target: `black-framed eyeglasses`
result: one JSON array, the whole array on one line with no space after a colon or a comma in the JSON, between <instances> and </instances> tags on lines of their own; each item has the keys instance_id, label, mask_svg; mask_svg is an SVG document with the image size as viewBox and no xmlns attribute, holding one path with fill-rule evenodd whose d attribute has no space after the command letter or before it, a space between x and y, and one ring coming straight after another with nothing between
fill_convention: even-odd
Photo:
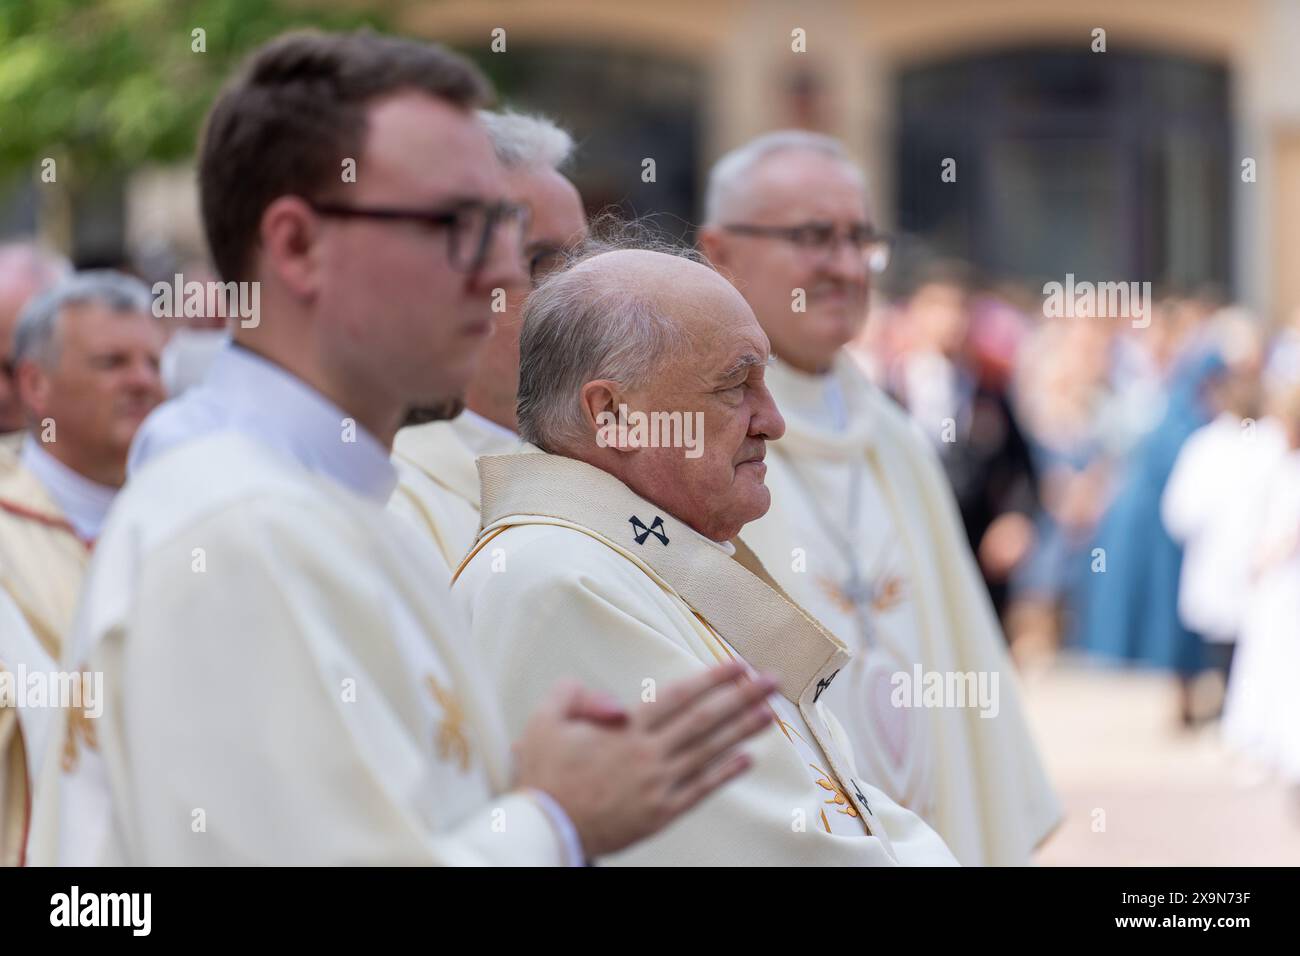
<instances>
[{"instance_id":1,"label":"black-framed eyeglasses","mask_svg":"<svg viewBox=\"0 0 1300 956\"><path fill-rule=\"evenodd\" d=\"M733 233L763 238L776 238L789 242L802 252L821 258L830 258L838 248L840 243L846 241L862 258L864 264L872 273L881 274L888 266L891 248L891 238L875 230L871 225L856 223L841 231L833 222L811 222L789 226L765 225L741 223L723 225L723 230Z\"/></svg>"},{"instance_id":2,"label":"black-framed eyeglasses","mask_svg":"<svg viewBox=\"0 0 1300 956\"><path fill-rule=\"evenodd\" d=\"M446 229L448 236L448 259L453 269L468 273L477 272L484 264L497 229L502 226L515 229L521 250L531 217L530 208L521 204L506 202L489 203L478 200L466 200L437 210L418 210L381 207L359 207L333 203L309 202L312 208L318 215L348 218L361 218L419 223L434 229Z\"/></svg>"}]
</instances>

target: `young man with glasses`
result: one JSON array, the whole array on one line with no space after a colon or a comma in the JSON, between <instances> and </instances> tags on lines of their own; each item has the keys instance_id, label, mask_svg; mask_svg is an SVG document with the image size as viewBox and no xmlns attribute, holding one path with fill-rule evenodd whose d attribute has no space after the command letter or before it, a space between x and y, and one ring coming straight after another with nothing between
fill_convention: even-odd
<instances>
[{"instance_id":1,"label":"young man with glasses","mask_svg":"<svg viewBox=\"0 0 1300 956\"><path fill-rule=\"evenodd\" d=\"M36 862L162 864L578 864L654 833L749 765L733 747L768 723L758 706L774 685L769 679L738 680L739 668L719 668L667 690L656 705L630 710L574 685L558 688L511 748L464 623L451 607L444 562L423 536L384 509L396 481L388 446L409 407L452 401L464 391L492 325L491 292L522 281L522 218L506 204L500 169L475 111L489 91L477 69L438 46L362 33L290 33L260 48L212 108L198 158L201 208L215 266L225 281L260 282L261 321L239 329L205 382L146 422L133 473L96 547L68 659L104 676L103 715L66 712L38 789L29 858Z\"/></svg>"},{"instance_id":2,"label":"young man with glasses","mask_svg":"<svg viewBox=\"0 0 1300 956\"><path fill-rule=\"evenodd\" d=\"M889 246L870 217L863 176L837 140L817 134L789 131L766 134L722 157L711 171L700 243L704 252L746 298L771 341L776 360L766 381L788 425L784 437L773 443L767 459L772 508L742 535L782 586L853 650L855 656L824 696L849 733L858 768L868 780L930 823L964 865L1025 864L1060 815L1027 729L1002 636L960 525L953 496L933 450L904 413L871 383L844 349L864 327L872 278L887 266ZM934 700L932 674L948 685L952 674L984 681L987 699Z\"/></svg>"},{"instance_id":3,"label":"young man with glasses","mask_svg":"<svg viewBox=\"0 0 1300 956\"><path fill-rule=\"evenodd\" d=\"M457 566L476 538L480 518L479 478L475 463L479 456L514 453L526 447L515 429L519 374L519 344L523 303L533 285L564 262L564 255L586 236L587 226L581 199L574 185L560 172L573 152L572 136L545 118L510 112L484 112L479 114L505 172L506 195L529 211L523 250L528 272L527 279L503 288L500 314L467 391L463 411L459 401L444 409L421 410L424 414L398 433L394 445L394 461L401 479L389 505L432 536L451 569Z\"/></svg>"}]
</instances>

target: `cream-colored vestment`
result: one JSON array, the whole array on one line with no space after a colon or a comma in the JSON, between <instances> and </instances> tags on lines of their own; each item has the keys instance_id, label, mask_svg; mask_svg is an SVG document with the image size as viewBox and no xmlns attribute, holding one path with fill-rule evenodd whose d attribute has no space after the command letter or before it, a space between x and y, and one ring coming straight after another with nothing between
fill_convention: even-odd
<instances>
[{"instance_id":1,"label":"cream-colored vestment","mask_svg":"<svg viewBox=\"0 0 1300 956\"><path fill-rule=\"evenodd\" d=\"M53 672L61 658L65 637L70 629L89 556L89 546L80 539L44 486L20 461L18 442L0 449L0 603L0 669L7 669L15 681L20 673ZM28 821L31 788L39 769L52 712L49 708L0 706L0 865L16 865L22 857L22 836Z\"/></svg>"},{"instance_id":2,"label":"cream-colored vestment","mask_svg":"<svg viewBox=\"0 0 1300 956\"><path fill-rule=\"evenodd\" d=\"M71 712L58 733L59 759L47 759L38 791L29 852L32 862L162 864L560 864L563 848L557 832L531 796L509 792L509 747L491 691L465 641L467 631L450 606L442 560L421 535L374 502L257 441L230 431L192 440L158 457L134 475L117 502L97 546L74 633L72 653L105 674L104 712L96 721Z\"/></svg>"},{"instance_id":3,"label":"cream-colored vestment","mask_svg":"<svg viewBox=\"0 0 1300 956\"><path fill-rule=\"evenodd\" d=\"M827 376L809 376L777 363L766 379L788 426L784 437L768 446L766 482L773 497L769 512L741 533L779 583L855 653L854 659L826 696L848 732L859 769L895 799L927 819L966 865L1023 865L1060 819L1060 810L1030 735L1003 636L962 530L953 495L932 448L902 411L868 381L851 359L842 353Z\"/></svg>"},{"instance_id":4,"label":"cream-colored vestment","mask_svg":"<svg viewBox=\"0 0 1300 956\"><path fill-rule=\"evenodd\" d=\"M484 654L511 730L518 732L530 712L560 678L574 678L638 707L670 684L733 656L780 679L770 704L778 720L749 746L755 759L753 769L660 834L609 860L613 863L669 865L856 865L953 864L951 854L931 829L855 772L837 723L820 699L849 659L842 645L774 587L747 547L713 543L631 491L613 476L579 461L544 453L479 458L484 529L452 588L471 612L473 639Z\"/></svg>"},{"instance_id":5,"label":"cream-colored vestment","mask_svg":"<svg viewBox=\"0 0 1300 956\"><path fill-rule=\"evenodd\" d=\"M426 530L442 553L450 570L455 568L473 544L480 525L479 483L475 462L480 455L510 454L532 448L502 428L466 411L455 419L410 426L399 431L394 442L393 462L398 471L399 483L388 506Z\"/></svg>"}]
</instances>

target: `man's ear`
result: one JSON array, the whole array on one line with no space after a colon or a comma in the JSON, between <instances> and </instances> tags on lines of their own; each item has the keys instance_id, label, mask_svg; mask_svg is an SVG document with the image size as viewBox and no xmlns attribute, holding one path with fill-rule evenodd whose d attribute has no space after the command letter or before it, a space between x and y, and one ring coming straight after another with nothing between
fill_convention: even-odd
<instances>
[{"instance_id":1,"label":"man's ear","mask_svg":"<svg viewBox=\"0 0 1300 956\"><path fill-rule=\"evenodd\" d=\"M274 275L294 295L306 298L315 294L319 289L321 273L320 252L321 220L304 200L295 196L281 196L269 204L262 214L259 231L262 268Z\"/></svg>"},{"instance_id":2,"label":"man's ear","mask_svg":"<svg viewBox=\"0 0 1300 956\"><path fill-rule=\"evenodd\" d=\"M714 267L720 270L726 263L727 257L726 243L722 231L715 226L702 226L697 234L697 240L700 250Z\"/></svg>"},{"instance_id":3,"label":"man's ear","mask_svg":"<svg viewBox=\"0 0 1300 956\"><path fill-rule=\"evenodd\" d=\"M619 383L609 380L595 380L585 384L579 394L585 422L599 447L608 447L624 452L636 450L629 447L624 447L618 430L620 405L627 403Z\"/></svg>"},{"instance_id":4,"label":"man's ear","mask_svg":"<svg viewBox=\"0 0 1300 956\"><path fill-rule=\"evenodd\" d=\"M48 406L51 383L49 373L35 361L25 360L18 364L14 371L15 388L20 406L38 420L44 416Z\"/></svg>"}]
</instances>

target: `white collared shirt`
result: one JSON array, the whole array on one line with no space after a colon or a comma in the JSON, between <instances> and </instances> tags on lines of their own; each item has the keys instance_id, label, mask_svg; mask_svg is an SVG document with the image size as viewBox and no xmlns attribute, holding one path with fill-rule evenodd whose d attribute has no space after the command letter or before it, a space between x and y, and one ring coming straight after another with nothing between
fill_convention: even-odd
<instances>
[{"instance_id":1,"label":"white collared shirt","mask_svg":"<svg viewBox=\"0 0 1300 956\"><path fill-rule=\"evenodd\" d=\"M219 351L202 383L156 409L141 426L131 447L127 475L134 474L152 459L182 443L220 431L235 430L291 457L308 470L322 474L377 504L385 504L398 481L386 447L347 414L306 383L281 367L233 342Z\"/></svg>"},{"instance_id":2,"label":"white collared shirt","mask_svg":"<svg viewBox=\"0 0 1300 956\"><path fill-rule=\"evenodd\" d=\"M92 541L98 537L105 518L118 489L92 481L57 459L47 451L28 433L24 438L20 454L20 462L44 487L78 536L84 541Z\"/></svg>"}]
</instances>

